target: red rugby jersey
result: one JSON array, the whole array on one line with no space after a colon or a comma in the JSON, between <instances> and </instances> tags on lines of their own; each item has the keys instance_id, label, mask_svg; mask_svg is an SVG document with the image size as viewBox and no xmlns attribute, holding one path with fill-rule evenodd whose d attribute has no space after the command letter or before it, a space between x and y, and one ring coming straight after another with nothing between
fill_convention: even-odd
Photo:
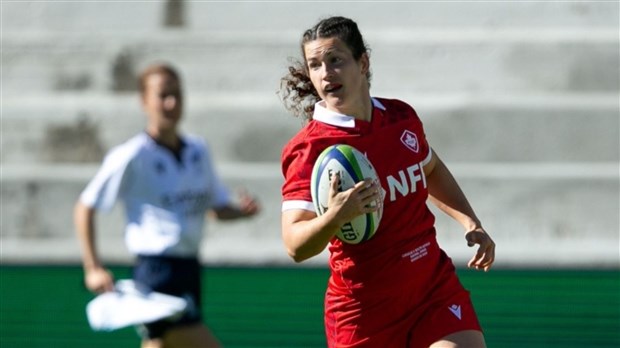
<instances>
[{"instance_id":1,"label":"red rugby jersey","mask_svg":"<svg viewBox=\"0 0 620 348\"><path fill-rule=\"evenodd\" d=\"M282 189L283 202L282 209L304 209L314 211L311 195L310 184L313 166L320 153L329 146L335 144L349 144L365 154L375 168L385 195L383 215L376 234L369 240L356 245L349 245L333 237L329 247L331 269L346 277L366 277L353 269L355 265L368 265L363 267L365 273L373 269L383 268L401 257L400 252L409 248L423 236L434 233L433 227L435 219L427 205L428 190L422 167L430 161L432 153L425 137L422 123L412 106L398 100L373 98L373 113L371 122L363 121L327 110L320 102L316 104L313 119L291 139L283 149L281 159L283 175L285 179ZM351 279L355 282L363 279Z\"/></svg>"}]
</instances>

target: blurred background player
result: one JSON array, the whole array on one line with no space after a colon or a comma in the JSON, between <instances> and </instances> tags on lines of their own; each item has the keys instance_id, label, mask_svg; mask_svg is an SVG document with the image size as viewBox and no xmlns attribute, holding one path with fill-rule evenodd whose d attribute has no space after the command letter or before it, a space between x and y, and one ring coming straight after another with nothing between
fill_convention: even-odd
<instances>
[{"instance_id":1,"label":"blurred background player","mask_svg":"<svg viewBox=\"0 0 620 348\"><path fill-rule=\"evenodd\" d=\"M143 348L206 347L220 347L218 341L202 322L201 311L201 267L198 256L207 211L218 219L229 220L253 216L259 211L259 205L252 197L242 192L236 202L215 172L207 144L197 137L179 134L178 127L183 111L182 89L179 75L173 67L163 64L155 64L146 68L138 79L142 106L147 118L146 130L109 151L96 175L81 194L74 211L75 224L81 247L86 287L96 293L112 291L114 287L114 276L101 264L95 244L95 213L99 210L108 211L118 200L124 203L126 218L125 242L129 251L137 257L133 272L134 280L152 290L185 298L190 302L190 309L176 321L165 320L144 325L139 330Z\"/></svg>"},{"instance_id":2,"label":"blurred background player","mask_svg":"<svg viewBox=\"0 0 620 348\"><path fill-rule=\"evenodd\" d=\"M457 277L453 263L437 243L434 217L426 204L428 199L463 226L468 246L478 244L479 248L467 266L487 271L494 261L495 244L486 232L449 170L427 142L421 121L412 107L399 100L370 97L370 63L368 50L355 21L341 17L331 17L321 21L303 34L301 48L304 63L289 68L290 74L282 78L282 96L287 108L308 120L304 128L287 143L282 152L282 168L285 180L282 190L282 234L288 253L295 261L300 262L319 254L329 245L331 274L325 300L325 328L329 347L439 347L443 348L456 347L476 348L485 346L485 341L469 295ZM337 192L338 178L333 179L327 213L319 217L315 212L310 191L312 168L319 154L329 146L338 143L348 144L365 153L376 169L380 180L379 184L366 180L343 192ZM346 244L334 237L341 226L359 215L375 211L369 204L379 200L383 205L383 215L376 234L368 241L355 245Z\"/></svg>"}]
</instances>

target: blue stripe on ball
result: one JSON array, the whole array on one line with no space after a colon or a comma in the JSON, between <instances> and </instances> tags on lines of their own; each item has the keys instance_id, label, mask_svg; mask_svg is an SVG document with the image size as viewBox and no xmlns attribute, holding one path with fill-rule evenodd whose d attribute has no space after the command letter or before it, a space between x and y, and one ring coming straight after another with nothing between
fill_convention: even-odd
<instances>
[{"instance_id":1,"label":"blue stripe on ball","mask_svg":"<svg viewBox=\"0 0 620 348\"><path fill-rule=\"evenodd\" d=\"M334 148L330 150L323 160L319 168L318 175L322 174L325 167L329 161L332 158L339 162L353 179L354 183L361 181L362 179L357 176L356 172L349 161L342 152L340 152L337 146L333 146Z\"/></svg>"}]
</instances>

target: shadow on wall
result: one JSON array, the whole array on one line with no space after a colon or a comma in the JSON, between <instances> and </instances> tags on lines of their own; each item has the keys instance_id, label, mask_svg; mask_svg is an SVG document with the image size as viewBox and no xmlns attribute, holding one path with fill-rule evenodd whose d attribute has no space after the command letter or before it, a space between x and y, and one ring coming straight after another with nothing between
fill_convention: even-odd
<instances>
[{"instance_id":1,"label":"shadow on wall","mask_svg":"<svg viewBox=\"0 0 620 348\"><path fill-rule=\"evenodd\" d=\"M86 163L99 162L104 158L105 150L99 137L99 125L91 121L88 114L84 112L82 112L75 123L59 125L54 124L50 125L46 128L43 150L43 160L48 162L73 163Z\"/></svg>"}]
</instances>

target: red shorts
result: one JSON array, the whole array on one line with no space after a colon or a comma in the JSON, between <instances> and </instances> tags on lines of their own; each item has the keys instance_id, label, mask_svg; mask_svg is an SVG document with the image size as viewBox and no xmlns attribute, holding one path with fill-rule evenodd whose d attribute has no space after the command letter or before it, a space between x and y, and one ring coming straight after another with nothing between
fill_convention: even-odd
<instances>
[{"instance_id":1,"label":"red shorts","mask_svg":"<svg viewBox=\"0 0 620 348\"><path fill-rule=\"evenodd\" d=\"M398 256L399 260L389 267L382 269L379 281L374 279L362 286L343 291L343 286L347 281L338 278L333 272L325 299L325 325L328 348L362 347L369 348L383 347L410 348L426 347L450 334L465 330L482 330L479 323L468 292L463 287L458 279L452 262L438 246L434 239L419 242L420 247L414 248L416 254L405 252Z\"/></svg>"}]
</instances>

